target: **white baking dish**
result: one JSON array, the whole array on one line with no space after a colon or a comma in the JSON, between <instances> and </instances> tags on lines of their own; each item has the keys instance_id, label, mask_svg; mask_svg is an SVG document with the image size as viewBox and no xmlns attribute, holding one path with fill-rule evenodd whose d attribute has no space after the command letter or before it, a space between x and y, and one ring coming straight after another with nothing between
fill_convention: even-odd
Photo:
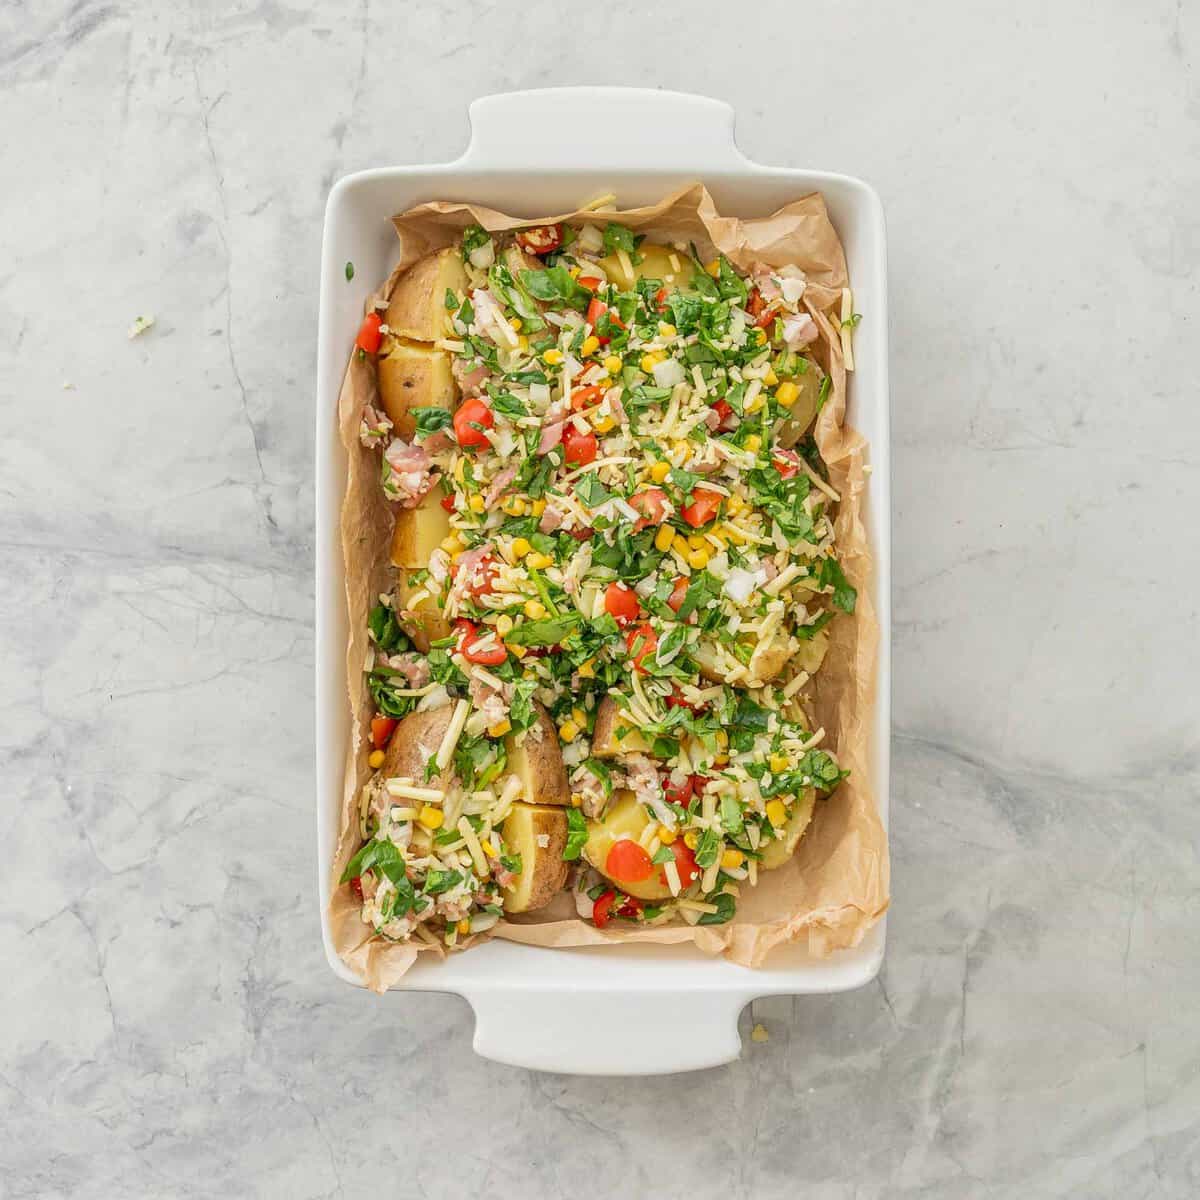
<instances>
[{"instance_id":1,"label":"white baking dish","mask_svg":"<svg viewBox=\"0 0 1200 1200\"><path fill-rule=\"evenodd\" d=\"M472 137L467 151L453 163L368 170L340 179L328 199L322 256L316 421L316 740L319 899L327 958L334 972L349 983L361 983L332 951L327 910L349 724L345 673L346 617L338 518L346 471L335 422L337 396L365 297L388 273L398 255L390 215L432 199L472 201L529 216L573 209L592 195L615 190L622 208L654 201L681 183L701 179L725 214L762 215L813 189L822 191L845 246L857 309L865 315L855 337L857 368L849 387L849 420L870 439L873 470L866 514L877 569L873 596L881 627L878 697L874 723L873 782L883 818L887 821L890 666L889 422L884 222L879 198L865 183L845 176L752 164L735 148L731 107L711 99L642 89L576 88L513 93L479 99L470 106ZM737 1016L747 1001L763 995L838 992L860 986L875 977L882 959L886 929L882 921L857 949L819 961L790 946L772 954L768 969L751 970L677 946L549 950L496 940L440 963L423 959L402 981L406 989L460 993L476 1013L475 1050L500 1062L552 1071L601 1074L654 1074L713 1066L738 1056ZM352 283L344 279L347 260L356 267Z\"/></svg>"}]
</instances>

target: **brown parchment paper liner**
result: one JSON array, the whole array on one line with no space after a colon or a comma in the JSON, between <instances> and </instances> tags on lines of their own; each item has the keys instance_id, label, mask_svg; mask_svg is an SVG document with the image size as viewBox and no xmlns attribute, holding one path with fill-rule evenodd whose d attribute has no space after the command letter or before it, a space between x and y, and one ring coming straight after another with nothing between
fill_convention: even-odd
<instances>
[{"instance_id":1,"label":"brown parchment paper liner","mask_svg":"<svg viewBox=\"0 0 1200 1200\"><path fill-rule=\"evenodd\" d=\"M743 886L734 921L722 926L598 930L576 916L571 895L563 894L546 910L499 922L490 934L531 945L561 947L647 942L661 944L687 942L746 966L760 966L773 946L804 938L809 952L820 957L857 944L888 907L889 871L886 838L871 790L869 748L879 632L869 591L872 566L862 516L867 446L862 436L844 424L846 393L840 342L827 314L836 312L847 276L843 249L819 193L809 194L764 218L721 217L704 187L694 183L652 206L620 212L620 222L659 241L691 240L705 262L716 248L745 270L757 261L774 266L796 263L809 278L804 300L822 335L814 352L832 378L832 393L817 420L815 435L841 501L834 525L844 573L858 590L856 613L830 622L830 647L811 696L815 718L830 732L826 742L851 774L832 796L817 804L813 821L790 864L760 876L757 887ZM348 457L348 478L341 519L350 633L346 660L352 723L331 906L333 943L344 961L378 992L398 981L423 950L445 956L444 948L416 942L396 944L374 939L347 890L335 884L358 845L357 798L368 774L364 733L373 712L362 670L368 648L366 617L377 596L391 587L392 571L387 558L393 518L380 490L378 457L360 445L357 434L361 408L376 393L373 369L353 355L339 399L339 432ZM616 214L583 211L530 220L464 204L435 202L422 205L392 219L401 243L400 263L375 298L388 298L400 275L426 253L451 243L463 226L476 221L492 233L557 220L604 225ZM463 948L488 936L466 939Z\"/></svg>"}]
</instances>

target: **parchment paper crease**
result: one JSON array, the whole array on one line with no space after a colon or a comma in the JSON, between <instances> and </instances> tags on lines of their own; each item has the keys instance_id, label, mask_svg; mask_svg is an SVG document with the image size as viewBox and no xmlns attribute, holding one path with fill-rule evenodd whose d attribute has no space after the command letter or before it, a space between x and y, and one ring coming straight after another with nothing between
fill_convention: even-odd
<instances>
[{"instance_id":1,"label":"parchment paper crease","mask_svg":"<svg viewBox=\"0 0 1200 1200\"><path fill-rule=\"evenodd\" d=\"M857 944L888 907L889 879L888 847L871 788L869 746L879 632L870 596L871 560L862 518L868 444L845 423L846 381L837 333L829 320L848 281L842 246L819 193L807 195L764 218L721 217L704 187L694 183L652 206L615 213L580 212L523 220L488 209L453 203L429 203L392 218L402 247L399 263L384 287L370 301L389 296L399 276L426 253L451 243L463 226L475 221L493 233L555 220L603 225L614 218L657 241L694 241L704 262L718 249L744 270L757 261L772 265L797 264L809 278L804 300L822 332L815 354L832 377L832 393L817 420L815 435L841 501L835 525L843 571L859 592L854 616L839 615L830 625L831 644L811 697L816 719L832 734L827 743L852 775L827 799L818 803L813 822L788 866L760 875L757 887L743 886L735 919L725 926L597 929L577 917L569 894L540 912L498 923L492 935L546 948L633 942L694 942L700 949L751 967L761 966L772 947L803 938L809 952L820 957ZM357 796L369 774L363 733L373 713L362 670L368 648L365 619L377 596L392 585L388 553L393 518L380 490L378 457L360 445L357 435L360 411L375 392L373 366L352 356L339 399L338 428L348 459L348 477L341 517L350 634L346 657L352 724L331 907L333 941L343 960L375 990L384 991L405 973L422 950L444 956L445 949L420 943L393 944L373 939L347 889L335 883L358 845Z\"/></svg>"}]
</instances>

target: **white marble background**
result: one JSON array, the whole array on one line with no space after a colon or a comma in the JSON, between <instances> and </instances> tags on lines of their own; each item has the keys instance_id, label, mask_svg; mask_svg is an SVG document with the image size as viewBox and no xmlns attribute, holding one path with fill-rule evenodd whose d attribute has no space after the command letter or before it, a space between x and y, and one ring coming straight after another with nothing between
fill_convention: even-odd
<instances>
[{"instance_id":1,"label":"white marble background","mask_svg":"<svg viewBox=\"0 0 1200 1200\"><path fill-rule=\"evenodd\" d=\"M1200 255L1200 4L1193 0L671 3L338 3L130 4L119 0L9 2L0 9L0 457L0 1192L12 1197L527 1196L1190 1197L1200 1192L1200 799L1197 727L1200 447L1195 357ZM465 144L468 100L495 90L578 82L652 85L716 94L737 107L741 145L753 159L862 174L886 202L891 241L895 492L894 916L882 979L856 995L799 1000L735 1066L639 1083L540 1076L475 1059L466 1003L430 994L378 1001L335 982L320 951L312 883L312 424L318 250L325 193L336 176L364 166L450 158ZM159 323L134 343L125 328L147 310Z\"/></svg>"}]
</instances>

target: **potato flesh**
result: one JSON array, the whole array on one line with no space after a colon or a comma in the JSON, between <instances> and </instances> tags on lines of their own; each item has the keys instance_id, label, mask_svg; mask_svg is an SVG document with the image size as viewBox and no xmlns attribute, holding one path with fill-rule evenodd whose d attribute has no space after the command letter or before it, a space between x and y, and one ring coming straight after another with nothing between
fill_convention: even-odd
<instances>
[{"instance_id":1,"label":"potato flesh","mask_svg":"<svg viewBox=\"0 0 1200 1200\"><path fill-rule=\"evenodd\" d=\"M451 247L425 257L414 264L397 282L383 320L394 336L431 343L448 335L451 313L444 307L447 288L461 295L467 287L467 277L459 251Z\"/></svg>"},{"instance_id":2,"label":"potato flesh","mask_svg":"<svg viewBox=\"0 0 1200 1200\"><path fill-rule=\"evenodd\" d=\"M615 284L622 290L631 290L637 279L648 278L663 280L668 290L686 288L693 276L693 266L688 253L677 251L672 247L644 242L640 248L642 261L633 265L633 276L629 275L616 254L599 259L599 264L604 270L609 281ZM673 255L678 265L678 270L673 266L671 260Z\"/></svg>"},{"instance_id":3,"label":"potato flesh","mask_svg":"<svg viewBox=\"0 0 1200 1200\"><path fill-rule=\"evenodd\" d=\"M646 826L653 821L632 792L622 790L615 793L600 819L588 822L588 839L582 854L596 870L607 877L607 857L614 843L623 838L639 839ZM613 881L622 892L643 900L656 900L670 898L671 892L661 866L655 866L650 877L641 881Z\"/></svg>"},{"instance_id":4,"label":"potato flesh","mask_svg":"<svg viewBox=\"0 0 1200 1200\"><path fill-rule=\"evenodd\" d=\"M564 887L568 868L562 857L567 835L567 819L562 809L519 803L513 805L501 828L501 836L509 852L519 854L522 861L522 870L512 886L505 890L503 905L506 912L519 913L543 907ZM539 845L539 837L545 838L546 846Z\"/></svg>"},{"instance_id":5,"label":"potato flesh","mask_svg":"<svg viewBox=\"0 0 1200 1200\"><path fill-rule=\"evenodd\" d=\"M613 698L606 696L598 707L594 726L592 752L597 758L609 758L628 753L652 753L652 746L635 728L626 714L617 705ZM627 731L623 737L618 737L619 731Z\"/></svg>"},{"instance_id":6,"label":"potato flesh","mask_svg":"<svg viewBox=\"0 0 1200 1200\"><path fill-rule=\"evenodd\" d=\"M531 804L561 806L570 804L570 791L555 724L540 703L537 708L537 721L520 740L512 736L506 739L509 771L522 781L522 799Z\"/></svg>"},{"instance_id":7,"label":"potato flesh","mask_svg":"<svg viewBox=\"0 0 1200 1200\"><path fill-rule=\"evenodd\" d=\"M789 411L789 415L780 425L776 435L776 445L789 450L800 440L812 424L817 412L821 385L824 376L816 364L809 360L809 366L805 373L789 377L799 390L799 395Z\"/></svg>"},{"instance_id":8,"label":"potato flesh","mask_svg":"<svg viewBox=\"0 0 1200 1200\"><path fill-rule=\"evenodd\" d=\"M442 492L436 485L414 509L401 509L396 516L391 546L391 560L394 566L413 569L428 568L430 556L450 533L450 514L441 506Z\"/></svg>"},{"instance_id":9,"label":"potato flesh","mask_svg":"<svg viewBox=\"0 0 1200 1200\"><path fill-rule=\"evenodd\" d=\"M784 838L767 842L762 848L761 869L775 869L785 864L793 855L800 839L810 824L815 804L815 790L809 789L796 798L792 812L784 828Z\"/></svg>"},{"instance_id":10,"label":"potato flesh","mask_svg":"<svg viewBox=\"0 0 1200 1200\"><path fill-rule=\"evenodd\" d=\"M396 436L411 442L417 426L413 409L425 407L440 407L452 411L458 406L458 388L452 373L450 356L447 352L390 338L385 343L377 362L377 377L381 403L392 424Z\"/></svg>"}]
</instances>

